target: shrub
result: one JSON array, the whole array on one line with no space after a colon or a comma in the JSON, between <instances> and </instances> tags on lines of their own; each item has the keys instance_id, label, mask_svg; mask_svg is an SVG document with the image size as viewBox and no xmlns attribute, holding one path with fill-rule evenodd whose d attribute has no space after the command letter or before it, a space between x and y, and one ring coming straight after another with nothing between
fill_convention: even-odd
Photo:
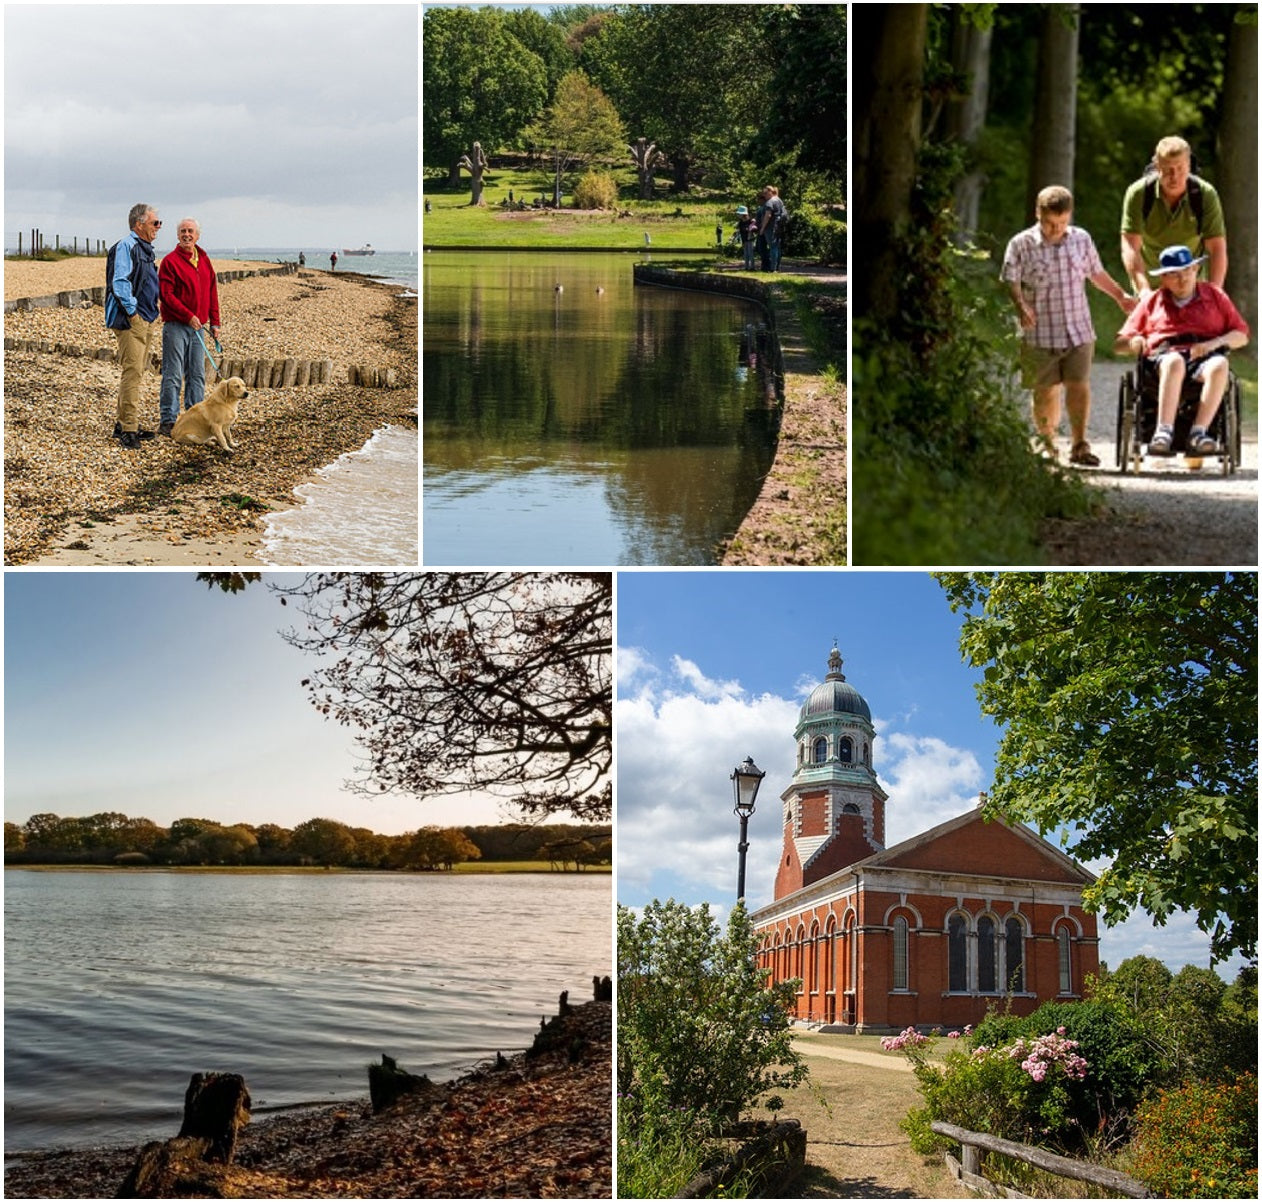
<instances>
[{"instance_id":1,"label":"shrub","mask_svg":"<svg viewBox=\"0 0 1262 1203\"><path fill-rule=\"evenodd\" d=\"M605 209L616 208L618 199L618 189L616 181L612 175L589 170L579 180L574 191L574 206L580 209Z\"/></svg>"},{"instance_id":2,"label":"shrub","mask_svg":"<svg viewBox=\"0 0 1262 1203\"><path fill-rule=\"evenodd\" d=\"M1139 1108L1132 1173L1159 1196L1182 1198L1258 1198L1257 1078L1246 1073L1230 1084L1189 1083L1177 1089L1162 1092Z\"/></svg>"}]
</instances>

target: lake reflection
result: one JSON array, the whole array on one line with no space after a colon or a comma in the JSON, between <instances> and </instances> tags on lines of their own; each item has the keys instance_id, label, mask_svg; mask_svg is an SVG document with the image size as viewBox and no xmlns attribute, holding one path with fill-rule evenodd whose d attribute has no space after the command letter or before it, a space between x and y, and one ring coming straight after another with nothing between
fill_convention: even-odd
<instances>
[{"instance_id":1,"label":"lake reflection","mask_svg":"<svg viewBox=\"0 0 1262 1203\"><path fill-rule=\"evenodd\" d=\"M763 321L762 311L750 302L632 285L633 255L438 252L425 255L423 278L424 559L428 564L715 564L717 545L732 534L754 501L774 453L773 416L759 372L741 363L741 337L747 323Z\"/></svg>"}]
</instances>

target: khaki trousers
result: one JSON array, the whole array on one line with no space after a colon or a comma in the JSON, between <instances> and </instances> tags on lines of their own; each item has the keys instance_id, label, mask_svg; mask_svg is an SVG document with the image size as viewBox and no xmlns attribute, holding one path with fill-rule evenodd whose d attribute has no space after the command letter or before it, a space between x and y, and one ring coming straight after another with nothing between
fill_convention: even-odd
<instances>
[{"instance_id":1,"label":"khaki trousers","mask_svg":"<svg viewBox=\"0 0 1262 1203\"><path fill-rule=\"evenodd\" d=\"M116 417L123 431L132 432L138 430L139 393L142 374L148 361L149 348L155 322L147 322L138 315L132 315L128 330L114 330L118 343L119 360L122 371Z\"/></svg>"}]
</instances>

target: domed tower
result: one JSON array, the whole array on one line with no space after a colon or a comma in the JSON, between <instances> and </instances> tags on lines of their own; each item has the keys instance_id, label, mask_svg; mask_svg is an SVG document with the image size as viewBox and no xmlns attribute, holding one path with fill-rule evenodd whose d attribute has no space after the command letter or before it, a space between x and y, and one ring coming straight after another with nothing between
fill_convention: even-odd
<instances>
[{"instance_id":1,"label":"domed tower","mask_svg":"<svg viewBox=\"0 0 1262 1203\"><path fill-rule=\"evenodd\" d=\"M884 848L886 795L872 769L872 747L875 734L868 705L856 689L845 680L839 650L834 646L828 660L828 673L803 704L794 735L797 746L797 766L791 782L783 794L784 842L774 893L778 899Z\"/></svg>"}]
</instances>

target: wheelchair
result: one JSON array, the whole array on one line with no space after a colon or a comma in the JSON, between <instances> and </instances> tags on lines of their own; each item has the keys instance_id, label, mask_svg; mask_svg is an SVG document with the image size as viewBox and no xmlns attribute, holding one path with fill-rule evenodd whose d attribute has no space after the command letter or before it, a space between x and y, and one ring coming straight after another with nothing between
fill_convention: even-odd
<instances>
[{"instance_id":1,"label":"wheelchair","mask_svg":"<svg viewBox=\"0 0 1262 1203\"><path fill-rule=\"evenodd\" d=\"M1158 409L1158 369L1141 354L1119 383L1116 435L1116 461L1122 475L1131 470L1138 472L1149 442L1156 432ZM1228 383L1217 412L1207 431L1217 444L1220 450L1202 458L1219 458L1223 476L1235 474L1241 462L1240 385L1234 374L1229 372ZM1202 383L1189 377L1184 380L1175 419L1172 452L1177 455L1185 452L1201 394Z\"/></svg>"}]
</instances>

